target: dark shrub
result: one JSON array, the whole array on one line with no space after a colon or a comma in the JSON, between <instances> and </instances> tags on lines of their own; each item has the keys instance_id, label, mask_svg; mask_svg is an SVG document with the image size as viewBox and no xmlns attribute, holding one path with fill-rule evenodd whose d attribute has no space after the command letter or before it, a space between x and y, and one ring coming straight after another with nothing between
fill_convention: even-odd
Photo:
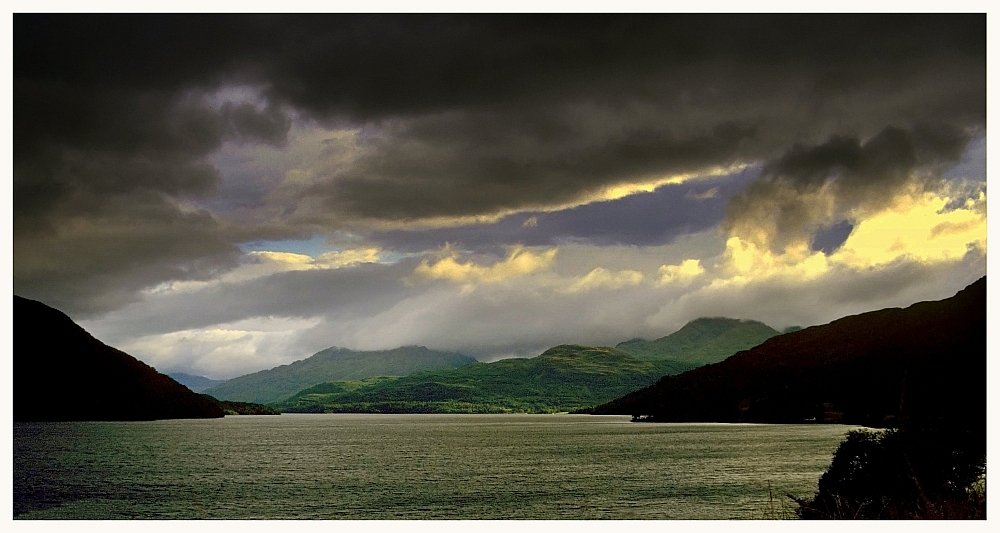
<instances>
[{"instance_id":1,"label":"dark shrub","mask_svg":"<svg viewBox=\"0 0 1000 533\"><path fill-rule=\"evenodd\" d=\"M835 453L830 468L819 480L819 490L811 502L799 501L798 515L803 518L823 519L852 518L876 519L893 518L985 518L985 482L980 482L985 474L985 435L978 432L964 432L955 430L885 431L877 432L862 430L851 432Z\"/></svg>"}]
</instances>

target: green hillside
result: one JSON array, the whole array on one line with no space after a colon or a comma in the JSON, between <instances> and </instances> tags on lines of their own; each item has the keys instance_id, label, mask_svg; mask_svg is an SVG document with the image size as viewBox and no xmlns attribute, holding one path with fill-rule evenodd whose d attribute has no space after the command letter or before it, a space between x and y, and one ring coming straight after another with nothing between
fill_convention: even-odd
<instances>
[{"instance_id":1,"label":"green hillside","mask_svg":"<svg viewBox=\"0 0 1000 533\"><path fill-rule=\"evenodd\" d=\"M304 390L276 406L286 412L402 412L425 413L493 413L508 412L539 413L562 412L587 408L653 383L662 376L680 373L693 366L673 361L642 361L616 349L568 345L562 345L550 349L535 358L506 359L490 363L475 363L451 370L424 372L400 378L347 382L326 383Z\"/></svg>"},{"instance_id":2,"label":"green hillside","mask_svg":"<svg viewBox=\"0 0 1000 533\"><path fill-rule=\"evenodd\" d=\"M473 358L456 353L435 351L421 346L408 346L391 350L377 351L356 351L340 348L331 348L320 352L306 359L232 379L223 384L202 391L221 400L260 403L272 403L285 399L299 391L320 383L331 381L351 381L380 376L404 376L417 372L453 368L475 362Z\"/></svg>"},{"instance_id":3,"label":"green hillside","mask_svg":"<svg viewBox=\"0 0 1000 533\"><path fill-rule=\"evenodd\" d=\"M629 414L643 416L652 421L673 422L710 422L799 423L806 420L863 425L868 427L947 428L952 432L980 431L985 435L986 409L986 282L984 277L952 297L941 301L919 302L904 309L889 308L851 316L776 337L716 364L703 366L682 375L664 378L654 385L596 408L595 414Z\"/></svg>"},{"instance_id":4,"label":"green hillside","mask_svg":"<svg viewBox=\"0 0 1000 533\"><path fill-rule=\"evenodd\" d=\"M725 318L700 318L690 322L673 334L651 341L636 339L617 344L616 348L639 359L648 360L670 359L685 362L697 366L719 362L738 352L752 348L781 333L760 322Z\"/></svg>"}]
</instances>

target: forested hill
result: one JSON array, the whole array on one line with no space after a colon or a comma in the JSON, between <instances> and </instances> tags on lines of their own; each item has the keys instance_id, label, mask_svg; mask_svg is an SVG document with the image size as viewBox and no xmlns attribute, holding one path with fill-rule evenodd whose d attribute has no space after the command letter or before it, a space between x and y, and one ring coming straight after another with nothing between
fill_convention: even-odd
<instances>
[{"instance_id":1,"label":"forested hill","mask_svg":"<svg viewBox=\"0 0 1000 533\"><path fill-rule=\"evenodd\" d=\"M644 416L656 421L757 422L799 422L807 420L853 423L877 428L896 425L985 427L986 385L986 281L984 277L949 299L918 303L904 309L892 308L846 317L827 324L777 336L752 349L737 354L724 361L661 380L654 385L598 407L594 414L628 414Z\"/></svg>"},{"instance_id":2,"label":"forested hill","mask_svg":"<svg viewBox=\"0 0 1000 533\"><path fill-rule=\"evenodd\" d=\"M727 318L699 318L688 323L673 334L651 341L635 339L618 344L616 348L635 357L648 360L663 359L673 359L698 366L721 361L737 352L751 348L781 333L760 322Z\"/></svg>"},{"instance_id":3,"label":"forested hill","mask_svg":"<svg viewBox=\"0 0 1000 533\"><path fill-rule=\"evenodd\" d=\"M396 379L374 379L361 382L338 382L322 384L303 391L277 406L286 411L328 412L492 413L508 412L545 413L568 411L587 408L649 384L666 374L673 374L689 369L690 365L667 360L643 361L615 349L561 344L533 358L512 358L489 363L475 363L454 369L419 373Z\"/></svg>"},{"instance_id":4,"label":"forested hill","mask_svg":"<svg viewBox=\"0 0 1000 533\"><path fill-rule=\"evenodd\" d=\"M148 420L178 418L211 418L223 416L223 411L216 403L199 395L127 354L104 344L90 335L63 313L36 301L14 296L13 309L15 335L13 363L14 421Z\"/></svg>"},{"instance_id":5,"label":"forested hill","mask_svg":"<svg viewBox=\"0 0 1000 533\"><path fill-rule=\"evenodd\" d=\"M357 380L382 376L405 376L415 372L454 368L475 362L473 358L457 353L436 351L420 346L408 346L391 350L377 351L356 351L340 348L332 348L321 351L310 357L290 364L234 378L221 385L206 389L202 392L222 400L262 403L271 403L285 399L306 388L328 381Z\"/></svg>"}]
</instances>

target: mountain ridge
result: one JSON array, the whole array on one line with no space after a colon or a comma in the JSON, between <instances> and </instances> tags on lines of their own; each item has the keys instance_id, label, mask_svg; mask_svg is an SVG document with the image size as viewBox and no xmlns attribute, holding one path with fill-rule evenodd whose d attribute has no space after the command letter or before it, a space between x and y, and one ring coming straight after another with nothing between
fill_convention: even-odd
<instances>
[{"instance_id":1,"label":"mountain ridge","mask_svg":"<svg viewBox=\"0 0 1000 533\"><path fill-rule=\"evenodd\" d=\"M40 302L14 295L13 307L15 339L13 356L14 398L14 421L114 421L186 418L216 418L224 416L222 409L212 401L198 395L179 383L126 353L109 346L96 339L65 314ZM43 340L36 337L36 332L46 332Z\"/></svg>"},{"instance_id":2,"label":"mountain ridge","mask_svg":"<svg viewBox=\"0 0 1000 533\"><path fill-rule=\"evenodd\" d=\"M225 383L228 380L214 380L203 376L190 374L181 372L170 372L164 374L181 384L187 387L194 392L199 393L208 388Z\"/></svg>"},{"instance_id":3,"label":"mountain ridge","mask_svg":"<svg viewBox=\"0 0 1000 533\"><path fill-rule=\"evenodd\" d=\"M641 359L673 359L689 363L702 364L711 364L722 360L739 351L753 347L782 333L758 321L720 317L702 317L690 321L674 333L649 341L642 339L633 339L617 344L616 348Z\"/></svg>"},{"instance_id":4,"label":"mountain ridge","mask_svg":"<svg viewBox=\"0 0 1000 533\"><path fill-rule=\"evenodd\" d=\"M306 388L328 381L348 381L383 376L403 376L422 371L456 367L476 362L473 358L459 353L431 350L425 347L410 345L389 350L367 351L358 351L334 347L323 350L307 358L283 365L233 378L225 383L202 391L222 400L261 403L265 404L283 400Z\"/></svg>"},{"instance_id":5,"label":"mountain ridge","mask_svg":"<svg viewBox=\"0 0 1000 533\"><path fill-rule=\"evenodd\" d=\"M613 348L575 345L558 345L532 358L512 358L486 363L479 362L448 370L421 372L394 379L373 379L369 383L347 382L328 382L306 389L277 405L285 411L329 412L488 413L513 412L536 413L564 412L588 407L654 381L665 374L675 373L688 369L689 365L670 360L642 361Z\"/></svg>"},{"instance_id":6,"label":"mountain ridge","mask_svg":"<svg viewBox=\"0 0 1000 533\"><path fill-rule=\"evenodd\" d=\"M811 419L822 422L839 422L886 428L900 424L968 424L978 427L985 419L986 280L985 276L948 299L914 304L906 308L889 308L840 318L828 324L806 328L769 339L757 347L735 354L726 360L663 379L653 385L597 407L594 414L630 414L658 421L681 422L800 422Z\"/></svg>"}]
</instances>

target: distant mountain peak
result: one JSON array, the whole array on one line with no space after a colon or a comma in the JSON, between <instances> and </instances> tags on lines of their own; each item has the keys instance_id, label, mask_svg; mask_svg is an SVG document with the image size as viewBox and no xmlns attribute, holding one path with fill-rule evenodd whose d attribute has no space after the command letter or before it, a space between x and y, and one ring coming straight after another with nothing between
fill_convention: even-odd
<instances>
[{"instance_id":1,"label":"distant mountain peak","mask_svg":"<svg viewBox=\"0 0 1000 533\"><path fill-rule=\"evenodd\" d=\"M651 341L640 339L634 339L618 344L616 348L637 358L648 360L670 359L698 365L718 362L739 351L751 348L780 333L758 321L723 317L701 317L690 321L674 333Z\"/></svg>"},{"instance_id":2,"label":"distant mountain peak","mask_svg":"<svg viewBox=\"0 0 1000 533\"><path fill-rule=\"evenodd\" d=\"M699 317L688 322L680 329L682 330L689 327L694 328L703 328L707 327L718 328L728 328L737 327L741 325L765 325L764 323L755 320L724 317Z\"/></svg>"},{"instance_id":3,"label":"distant mountain peak","mask_svg":"<svg viewBox=\"0 0 1000 533\"><path fill-rule=\"evenodd\" d=\"M915 303L907 308L890 308L844 317L829 323L778 336L720 362L671 377L595 409L595 413L647 415L658 421L679 422L761 422L796 423L807 420L866 425L872 427L948 427L963 431L979 431L986 426L986 285L985 276L948 299Z\"/></svg>"},{"instance_id":4,"label":"distant mountain peak","mask_svg":"<svg viewBox=\"0 0 1000 533\"><path fill-rule=\"evenodd\" d=\"M208 388L220 385L228 380L217 380L208 378L203 376L190 374L182 372L172 372L164 374L187 387L194 392L199 393Z\"/></svg>"},{"instance_id":5,"label":"distant mountain peak","mask_svg":"<svg viewBox=\"0 0 1000 533\"><path fill-rule=\"evenodd\" d=\"M475 362L473 358L457 353L431 350L423 346L404 346L386 350L360 351L339 347L327 348L307 358L284 365L234 378L222 384L203 391L222 400L262 403L270 403L285 399L302 390L324 382L359 380L376 377L391 376L405 376L415 372L453 368Z\"/></svg>"}]
</instances>

